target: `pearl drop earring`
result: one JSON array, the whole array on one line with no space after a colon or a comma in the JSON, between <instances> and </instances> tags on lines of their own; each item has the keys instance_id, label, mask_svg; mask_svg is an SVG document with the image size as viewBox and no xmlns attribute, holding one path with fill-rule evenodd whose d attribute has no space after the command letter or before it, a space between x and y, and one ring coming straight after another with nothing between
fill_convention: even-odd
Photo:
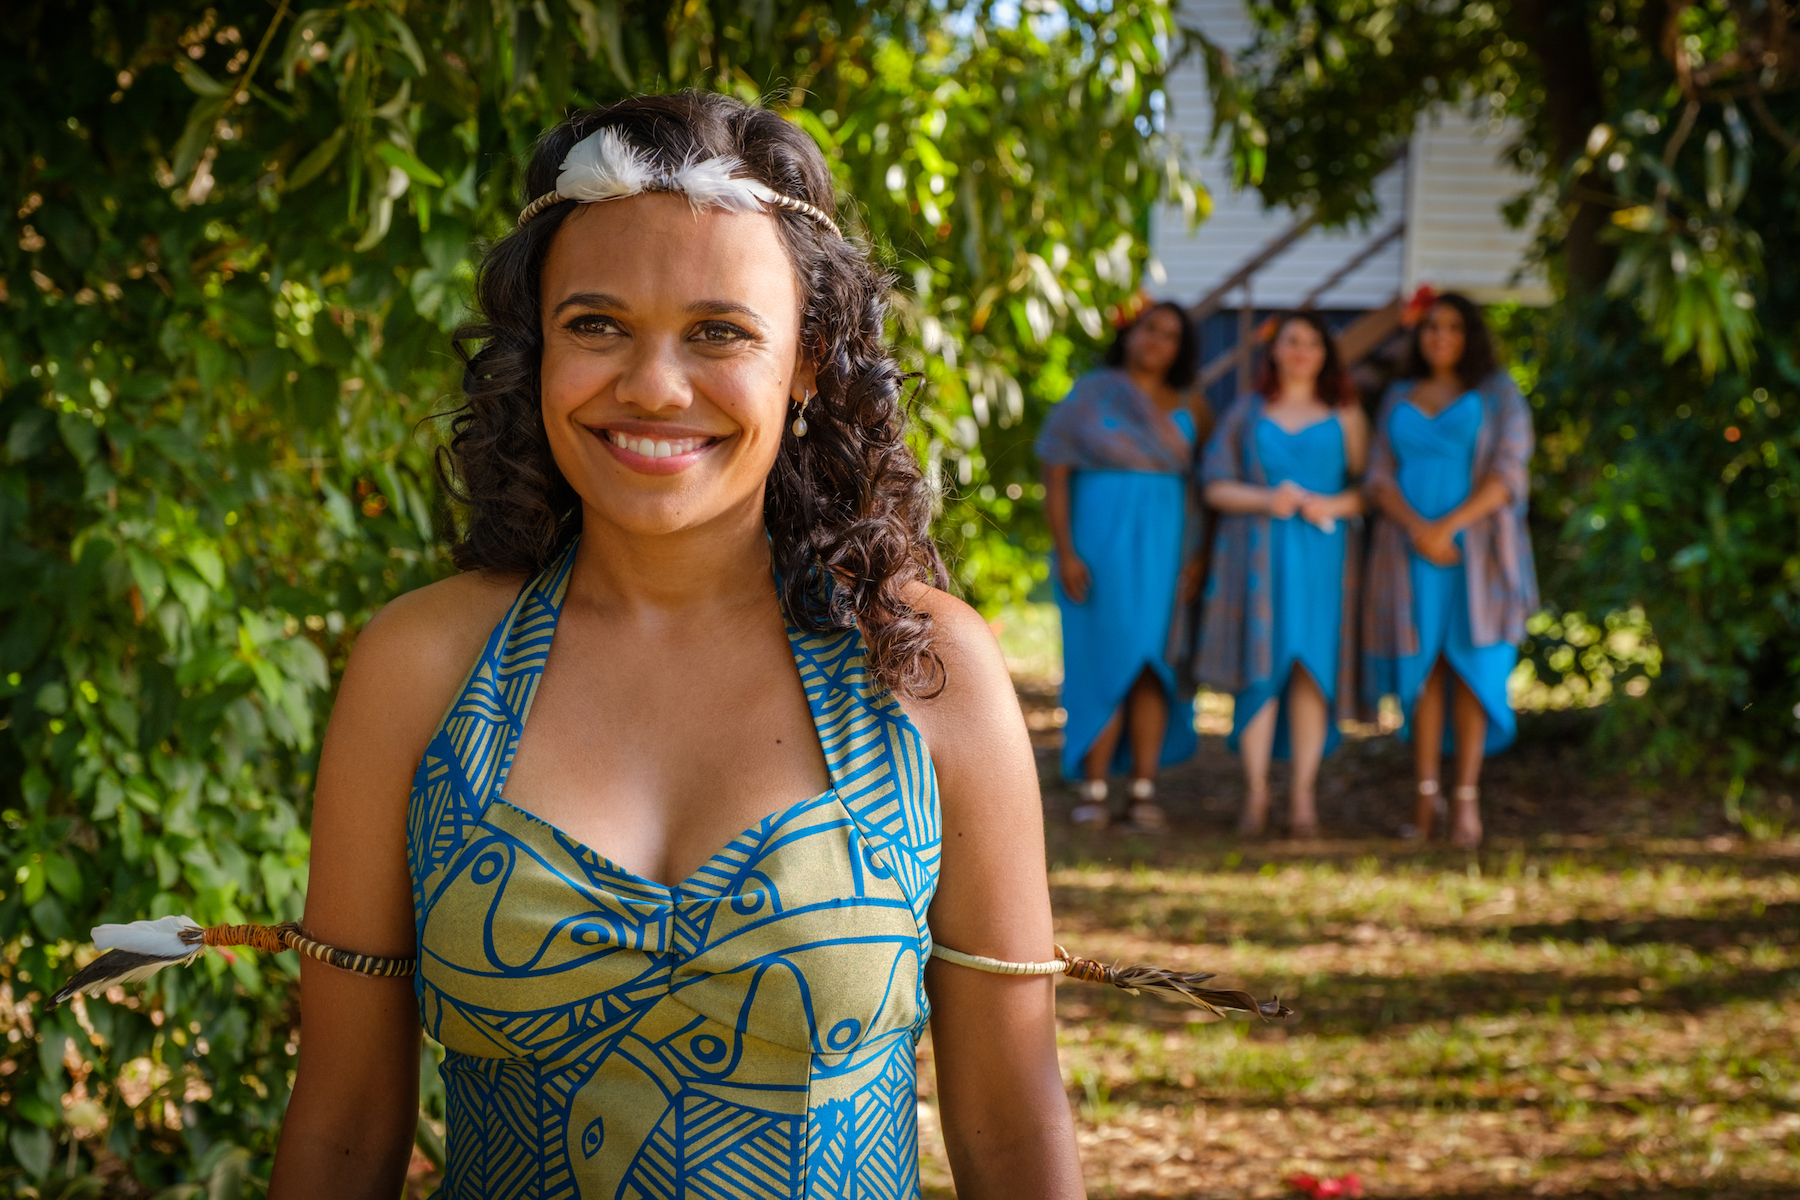
<instances>
[{"instance_id":1,"label":"pearl drop earring","mask_svg":"<svg viewBox=\"0 0 1800 1200\"><path fill-rule=\"evenodd\" d=\"M805 411L814 393L808 390L799 402L799 412L791 426L792 431L796 438L804 438L808 431L808 424L805 417Z\"/></svg>"}]
</instances>

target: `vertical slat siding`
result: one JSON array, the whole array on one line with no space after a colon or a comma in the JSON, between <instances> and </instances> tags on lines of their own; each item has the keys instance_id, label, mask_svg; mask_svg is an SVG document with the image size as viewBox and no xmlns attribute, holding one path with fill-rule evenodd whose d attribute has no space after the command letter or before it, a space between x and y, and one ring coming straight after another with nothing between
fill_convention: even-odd
<instances>
[{"instance_id":1,"label":"vertical slat siding","mask_svg":"<svg viewBox=\"0 0 1800 1200\"><path fill-rule=\"evenodd\" d=\"M1190 303L1197 300L1291 224L1295 217L1288 209L1265 209L1254 191L1234 192L1229 161L1222 148L1203 154L1210 128L1211 112L1202 64L1191 60L1171 75L1167 86L1170 108L1168 127L1181 138L1213 201L1212 215L1191 234L1180 206L1162 206L1152 215L1152 249L1165 274L1164 281L1146 280L1151 294ZM1253 300L1258 308L1294 306L1394 220L1404 203L1404 170L1396 167L1380 180L1381 212L1367 229L1310 233L1256 277ZM1375 307L1392 298L1400 284L1402 247L1396 242L1377 254L1318 301L1322 307L1348 309ZM1240 0L1187 0L1182 17L1228 49L1247 45L1253 29Z\"/></svg>"},{"instance_id":2,"label":"vertical slat siding","mask_svg":"<svg viewBox=\"0 0 1800 1200\"><path fill-rule=\"evenodd\" d=\"M1411 213L1405 268L1406 289L1428 284L1440 290L1459 290L1485 301L1514 300L1529 304L1548 303L1550 293L1540 271L1522 272L1531 241L1530 229L1513 229L1507 223L1500 209L1529 186L1529 181L1500 161L1500 155L1517 132L1509 128L1493 129L1460 110L1445 109L1422 121L1412 140L1413 177L1410 200Z\"/></svg>"},{"instance_id":3,"label":"vertical slat siding","mask_svg":"<svg viewBox=\"0 0 1800 1200\"><path fill-rule=\"evenodd\" d=\"M1460 113L1445 112L1423 123L1413 142L1411 161L1397 165L1378 181L1380 212L1366 229L1311 233L1256 277L1253 299L1259 309L1293 306L1405 212L1409 226L1406 237L1385 247L1318 301L1321 308L1347 310L1375 308L1422 282L1469 291L1485 299L1511 298L1538 304L1548 298L1540 278L1512 284L1530 242L1527 233L1509 229L1499 211L1527 182L1496 163L1506 136L1494 136ZM1151 214L1151 247L1163 276L1145 279L1151 294L1192 304L1292 223L1291 211L1265 209L1254 192L1233 191L1229 161L1221 149L1205 153L1211 118L1203 66L1190 60L1168 78L1168 130L1180 137L1213 201L1212 215L1191 233L1179 206L1164 205ZM1230 50L1244 46L1253 32L1241 0L1186 0L1182 16Z\"/></svg>"}]
</instances>

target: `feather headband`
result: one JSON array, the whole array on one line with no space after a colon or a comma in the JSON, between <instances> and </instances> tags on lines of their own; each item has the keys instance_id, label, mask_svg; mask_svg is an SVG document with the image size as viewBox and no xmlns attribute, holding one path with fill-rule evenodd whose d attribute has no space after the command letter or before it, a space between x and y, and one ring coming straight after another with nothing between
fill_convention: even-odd
<instances>
[{"instance_id":1,"label":"feather headband","mask_svg":"<svg viewBox=\"0 0 1800 1200\"><path fill-rule=\"evenodd\" d=\"M782 194L756 179L737 175L745 163L734 155L689 160L673 173L659 170L640 149L631 145L615 128L604 128L578 142L564 159L554 189L532 201L519 213L519 227L541 212L561 202L597 203L653 192L684 193L695 210L712 207L737 212L759 212L778 207L803 214L832 232L842 235L830 214L808 203Z\"/></svg>"}]
</instances>

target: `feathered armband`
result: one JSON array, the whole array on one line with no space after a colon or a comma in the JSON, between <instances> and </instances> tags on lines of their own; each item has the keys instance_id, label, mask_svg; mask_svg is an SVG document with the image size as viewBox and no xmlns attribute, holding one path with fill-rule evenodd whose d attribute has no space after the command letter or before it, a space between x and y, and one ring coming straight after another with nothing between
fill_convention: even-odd
<instances>
[{"instance_id":1,"label":"feathered armband","mask_svg":"<svg viewBox=\"0 0 1800 1200\"><path fill-rule=\"evenodd\" d=\"M362 974L385 977L411 976L417 964L413 958L387 958L348 952L314 940L297 924L202 926L185 915L98 926L91 931L95 947L107 951L76 973L49 1001L52 1009L79 993L96 997L112 986L144 981L166 966L190 963L208 948L246 947L273 952L291 949L338 968Z\"/></svg>"},{"instance_id":2,"label":"feathered armband","mask_svg":"<svg viewBox=\"0 0 1800 1200\"><path fill-rule=\"evenodd\" d=\"M291 949L339 969L376 977L403 977L413 975L417 961L410 957L381 957L345 951L310 938L298 924L202 926L184 915L94 927L93 944L106 952L75 974L49 1001L52 1009L79 993L96 997L112 986L144 981L166 966L190 963L208 948L247 947L273 952ZM1226 1011L1245 1011L1266 1019L1281 1019L1293 1013L1277 999L1260 1003L1249 992L1205 988L1211 973L1181 973L1144 965L1121 967L1075 956L1057 945L1053 961L1018 963L968 954L934 944L931 955L952 964L989 973L1018 976L1066 975L1083 981L1107 984L1135 994L1145 992L1222 1017Z\"/></svg>"}]
</instances>

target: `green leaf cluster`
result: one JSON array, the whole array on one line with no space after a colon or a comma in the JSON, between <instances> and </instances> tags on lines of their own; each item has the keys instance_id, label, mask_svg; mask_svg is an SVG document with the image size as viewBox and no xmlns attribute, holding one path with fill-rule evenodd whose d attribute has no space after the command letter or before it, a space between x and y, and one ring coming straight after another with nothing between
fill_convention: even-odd
<instances>
[{"instance_id":1,"label":"green leaf cluster","mask_svg":"<svg viewBox=\"0 0 1800 1200\"><path fill-rule=\"evenodd\" d=\"M1637 770L1652 775L1697 773L1719 788L1735 820L1756 834L1778 835L1800 765L1800 435L1800 369L1789 347L1767 344L1769 369L1706 375L1692 355L1669 364L1628 305L1596 297L1575 310L1516 311L1504 324L1514 356L1537 374L1532 396L1540 435L1533 513L1540 573L1555 616L1579 609L1607 614L1610 628L1628 611L1640 610L1656 641L1655 669L1608 710L1601 737L1630 754ZM1555 639L1538 638L1541 660L1556 652ZM1582 666L1539 673L1541 678L1586 672Z\"/></svg>"},{"instance_id":2,"label":"green leaf cluster","mask_svg":"<svg viewBox=\"0 0 1800 1200\"><path fill-rule=\"evenodd\" d=\"M333 682L356 631L387 598L444 574L452 520L432 470L438 425L460 382L447 334L465 314L476 246L507 229L521 200L521 165L536 135L570 108L643 90L696 85L763 100L801 124L826 148L852 225L871 236L899 278L896 332L920 381L920 450L940 487L957 576L976 600L1000 603L1036 585L1043 538L1029 447L1039 417L1086 361L1143 265L1145 213L1162 196L1203 209L1160 127L1162 77L1183 43L1163 2L1033 4L737 2L625 5L613 0L368 0L306 9L262 0L35 0L0 25L0 650L0 998L0 1180L49 1194L123 1162L145 1187L185 1186L264 1172L295 1067L294 965L275 956L212 954L143 988L46 1014L40 1001L77 964L91 924L184 912L203 922L296 918L304 900L309 792Z\"/></svg>"}]
</instances>

